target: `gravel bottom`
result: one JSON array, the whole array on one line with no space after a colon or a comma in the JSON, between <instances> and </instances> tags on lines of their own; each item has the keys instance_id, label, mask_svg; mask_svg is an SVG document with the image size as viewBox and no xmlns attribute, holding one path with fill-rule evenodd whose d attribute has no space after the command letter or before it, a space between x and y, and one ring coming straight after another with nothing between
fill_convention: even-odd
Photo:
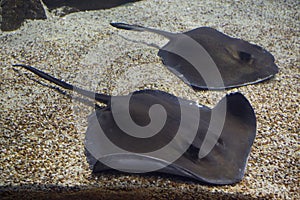
<instances>
[{"instance_id":1,"label":"gravel bottom","mask_svg":"<svg viewBox=\"0 0 300 200\"><path fill-rule=\"evenodd\" d=\"M80 12L60 17L50 13L47 20L27 21L19 30L12 32L0 32L1 51L0 58L0 86L1 94L0 109L1 113L0 124L0 195L5 198L21 198L25 199L47 197L51 199L78 199L82 198L99 199L188 199L207 198L250 199L254 198L271 199L300 199L299 190L299 103L300 99L299 40L299 2L291 0L285 1L232 1L219 0L215 1L146 0L107 10ZM163 90L180 97L193 100L208 106L214 106L227 92L240 91L249 99L256 113L258 126L257 136L250 155L244 179L239 184L223 186L206 186L193 181L164 175L133 175L118 173L104 173L97 176L92 175L84 154L84 134L87 127L87 116L92 113L92 107L85 105L50 88L51 84L40 79L29 72L10 66L17 63L32 65L72 84L94 91L115 95L122 95L145 88ZM262 46L273 54L280 71L276 77L266 82L221 92L203 91L195 92L163 66L155 48L144 44L156 44L162 46L167 40L154 34L117 30L109 25L111 21L132 23L174 32L182 32L202 26L210 26L231 36L238 37Z\"/></svg>"}]
</instances>

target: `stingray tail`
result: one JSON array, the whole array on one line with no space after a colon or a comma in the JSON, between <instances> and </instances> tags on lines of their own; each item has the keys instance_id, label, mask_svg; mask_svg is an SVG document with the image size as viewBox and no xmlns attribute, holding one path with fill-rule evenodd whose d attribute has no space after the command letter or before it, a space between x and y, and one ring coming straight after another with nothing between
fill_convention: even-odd
<instances>
[{"instance_id":1,"label":"stingray tail","mask_svg":"<svg viewBox=\"0 0 300 200\"><path fill-rule=\"evenodd\" d=\"M169 32L156 29L149 28L137 25L132 25L124 23L110 23L110 25L119 29L130 30L144 32L142 31L146 31L158 34L163 36L171 40L172 39L174 38L176 34Z\"/></svg>"},{"instance_id":2,"label":"stingray tail","mask_svg":"<svg viewBox=\"0 0 300 200\"><path fill-rule=\"evenodd\" d=\"M33 67L25 65L19 64L14 64L13 66L17 67L21 67L26 69L32 72L40 77L53 83L65 89L69 90L73 90L78 93L84 96L106 104L110 101L111 96L103 94L95 93L91 91L85 90L67 83L56 78L48 74Z\"/></svg>"}]
</instances>

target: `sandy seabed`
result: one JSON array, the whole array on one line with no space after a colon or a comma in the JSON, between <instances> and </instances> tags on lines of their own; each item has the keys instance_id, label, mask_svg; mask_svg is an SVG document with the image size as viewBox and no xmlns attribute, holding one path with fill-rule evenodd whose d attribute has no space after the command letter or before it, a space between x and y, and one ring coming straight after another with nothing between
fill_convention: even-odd
<instances>
[{"instance_id":1,"label":"sandy seabed","mask_svg":"<svg viewBox=\"0 0 300 200\"><path fill-rule=\"evenodd\" d=\"M105 10L73 13L60 18L49 12L47 20L28 21L17 31L0 33L1 52L0 59L1 102L0 135L0 195L5 198L22 198L26 199L42 197L78 199L82 198L99 199L198 199L202 198L243 199L261 198L266 199L300 199L299 190L299 103L300 99L299 46L299 2L295 0L281 1L231 1L219 0L215 1L145 0L136 3ZM92 108L73 100L50 88L36 82L38 81L51 85L28 72L10 65L18 63L32 65L72 84L94 91L116 95L124 95L134 91L146 88L163 90L180 97L193 100L212 107L228 92L239 91L245 95L251 103L256 113L258 127L257 134L248 162L246 174L240 183L227 186L206 186L193 181L170 176L152 175L131 175L119 173L104 173L98 177L92 176L84 154L84 133L87 127L87 116L92 112ZM162 45L168 41L154 34L117 30L109 25L111 21L132 23L174 32L182 32L202 26L212 27L230 36L237 37L262 46L274 55L279 71L276 77L266 82L221 92L205 91L194 91L163 66L156 49L143 43Z\"/></svg>"}]
</instances>

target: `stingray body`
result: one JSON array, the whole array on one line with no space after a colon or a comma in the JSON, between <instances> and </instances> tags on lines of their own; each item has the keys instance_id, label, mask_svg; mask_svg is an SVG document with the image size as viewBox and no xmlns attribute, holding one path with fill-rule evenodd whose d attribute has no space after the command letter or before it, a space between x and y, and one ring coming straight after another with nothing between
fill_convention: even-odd
<instances>
[{"instance_id":1,"label":"stingray body","mask_svg":"<svg viewBox=\"0 0 300 200\"><path fill-rule=\"evenodd\" d=\"M134 92L130 94L129 107L130 116L135 123L143 128L154 120L151 106L156 105L160 105L165 109L166 119L161 129L154 135L150 137L136 137L126 133L120 127L116 120L116 116L120 117L124 116L127 117L126 112L127 108L123 103L122 99L129 96L118 96L114 97L107 95L94 93L71 85L55 78L37 69L30 66L20 65L13 66L20 66L36 74L41 77L58 85L66 89L73 90L82 95L92 98L96 101L107 104L105 107L97 109L89 117L85 140L85 146L87 159L94 173L102 172L106 170L115 169L128 172L137 173L145 173L149 169L158 169L154 171L191 178L204 183L213 184L232 184L241 180L245 170L248 156L256 134L256 118L253 110L247 99L240 93L232 93L227 95L213 108L206 107L189 100L182 99L165 92L157 90L143 90ZM221 131L215 143L210 151L200 158L199 154L208 133L215 136L214 127L210 127L211 121L219 121L218 116L222 115L224 105L227 106ZM162 153L152 154L150 153L163 148L170 143L174 144ZM180 151L180 156L172 162L167 158ZM192 123L197 113L199 117L197 126ZM189 116L183 116L183 109L189 110ZM177 137L176 133L180 129L183 131L181 137ZM111 148L112 143L120 149L115 149ZM193 138L190 138L191 134L195 129L195 134ZM141 136L145 133L141 131L137 133ZM184 121L182 117L189 117ZM216 117L212 117L213 112Z\"/></svg>"},{"instance_id":2,"label":"stingray body","mask_svg":"<svg viewBox=\"0 0 300 200\"><path fill-rule=\"evenodd\" d=\"M230 37L210 27L201 27L182 33L177 34L136 25L132 25L121 23L111 23L112 26L122 29L138 31L146 31L155 33L167 37L170 41L159 50L158 54L162 59L163 63L174 73L186 83L197 89L224 89L237 87L260 82L268 79L272 77L278 72L278 68L274 62L274 57L267 51L261 47L240 39ZM207 75L206 70L214 70L215 66L218 72L212 71L213 75ZM222 83L218 81L218 73L221 75ZM198 45L202 45L198 49L194 48ZM194 43L189 40L188 38L192 39ZM188 44L191 47L184 47Z\"/></svg>"}]
</instances>

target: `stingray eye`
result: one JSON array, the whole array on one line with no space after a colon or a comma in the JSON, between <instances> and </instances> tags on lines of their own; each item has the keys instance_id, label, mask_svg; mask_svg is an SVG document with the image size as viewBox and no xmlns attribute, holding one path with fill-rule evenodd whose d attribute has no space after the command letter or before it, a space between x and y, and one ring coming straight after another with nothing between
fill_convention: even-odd
<instances>
[{"instance_id":1,"label":"stingray eye","mask_svg":"<svg viewBox=\"0 0 300 200\"><path fill-rule=\"evenodd\" d=\"M217 146L218 145L224 146L224 142L220 137L217 142Z\"/></svg>"},{"instance_id":2,"label":"stingray eye","mask_svg":"<svg viewBox=\"0 0 300 200\"><path fill-rule=\"evenodd\" d=\"M228 53L235 59L239 61L244 62L250 64L254 61L252 54L250 54L244 51L240 51L239 49L242 49L238 47L240 46L230 46L225 48Z\"/></svg>"},{"instance_id":3,"label":"stingray eye","mask_svg":"<svg viewBox=\"0 0 300 200\"><path fill-rule=\"evenodd\" d=\"M252 59L252 55L246 52L240 51L239 50L238 55L240 60L246 62L250 62Z\"/></svg>"}]
</instances>

